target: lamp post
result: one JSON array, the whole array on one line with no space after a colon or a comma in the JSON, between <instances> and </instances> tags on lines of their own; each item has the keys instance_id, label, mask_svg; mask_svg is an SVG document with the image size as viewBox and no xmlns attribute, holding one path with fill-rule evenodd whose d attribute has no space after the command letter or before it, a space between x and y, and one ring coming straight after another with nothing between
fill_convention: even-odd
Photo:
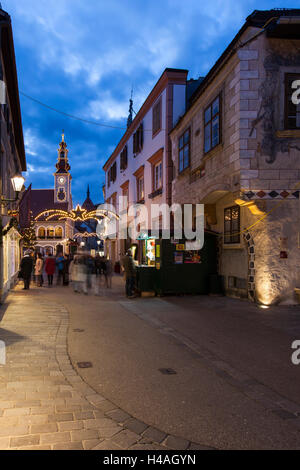
<instances>
[{"instance_id":1,"label":"lamp post","mask_svg":"<svg viewBox=\"0 0 300 470\"><path fill-rule=\"evenodd\" d=\"M15 198L11 199L12 198L5 198L4 195L1 195L0 200L1 208L6 206L10 203L16 202L18 199L20 191L21 191L25 181L25 178L20 174L16 174L15 176L11 178L11 182L14 190L15 192ZM3 232L2 215L2 211L1 209L0 221L0 244L2 247L3 241Z\"/></svg>"},{"instance_id":2,"label":"lamp post","mask_svg":"<svg viewBox=\"0 0 300 470\"><path fill-rule=\"evenodd\" d=\"M16 195L14 199L5 198L2 194L0 202L2 206L6 206L8 203L15 202L18 200L19 194L22 189L23 185L24 185L25 179L22 175L18 174L15 175L15 176L11 178L11 182Z\"/></svg>"}]
</instances>

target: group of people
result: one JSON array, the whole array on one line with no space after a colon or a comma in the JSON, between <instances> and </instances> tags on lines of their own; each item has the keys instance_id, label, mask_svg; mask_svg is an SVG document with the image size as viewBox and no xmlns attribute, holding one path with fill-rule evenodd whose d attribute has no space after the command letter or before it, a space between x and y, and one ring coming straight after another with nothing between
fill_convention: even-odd
<instances>
[{"instance_id":1,"label":"group of people","mask_svg":"<svg viewBox=\"0 0 300 470\"><path fill-rule=\"evenodd\" d=\"M39 252L35 254L32 250L27 250L22 258L20 267L19 278L22 278L24 282L24 290L29 290L32 277L34 273L36 285L41 288L44 284L44 271L48 279L48 287L52 286L55 272L57 272L57 284L69 285L69 269L70 259L68 255L64 255L60 252L55 258L51 252L47 252L46 258L44 259L43 255Z\"/></svg>"},{"instance_id":2,"label":"group of people","mask_svg":"<svg viewBox=\"0 0 300 470\"><path fill-rule=\"evenodd\" d=\"M79 252L74 256L58 253L55 258L51 252L47 252L45 259L41 253L36 253L27 249L21 261L19 276L24 282L24 290L29 290L32 277L34 273L36 285L41 288L44 284L44 272L48 280L48 287L52 287L55 273L56 275L56 284L67 286L71 280L75 292L83 292L87 294L89 289L93 289L97 295L102 283L102 279L104 279L104 283L107 288L112 288L112 275L113 273L111 261L97 254L94 258L89 253Z\"/></svg>"},{"instance_id":3,"label":"group of people","mask_svg":"<svg viewBox=\"0 0 300 470\"><path fill-rule=\"evenodd\" d=\"M95 294L99 294L99 289L103 283L107 288L112 288L112 278L113 272L111 260L99 256L99 254L93 257L87 253L79 252L73 257L59 253L54 257L50 251L44 259L42 254L27 250L22 259L20 268L19 277L23 279L24 283L24 290L29 290L33 272L35 276L35 281L38 287L44 286L44 271L47 276L48 282L48 287L52 286L55 273L57 274L56 281L56 285L68 285L71 280L74 292L87 294L89 290L93 290ZM125 289L127 298L132 298L136 296L136 266L130 249L122 259L122 265L126 280Z\"/></svg>"},{"instance_id":4,"label":"group of people","mask_svg":"<svg viewBox=\"0 0 300 470\"><path fill-rule=\"evenodd\" d=\"M99 294L103 278L106 288L112 288L112 278L113 272L111 260L99 256L93 257L85 253L78 252L70 263L70 277L72 281L74 292L77 292L87 294L90 288L96 295Z\"/></svg>"}]
</instances>

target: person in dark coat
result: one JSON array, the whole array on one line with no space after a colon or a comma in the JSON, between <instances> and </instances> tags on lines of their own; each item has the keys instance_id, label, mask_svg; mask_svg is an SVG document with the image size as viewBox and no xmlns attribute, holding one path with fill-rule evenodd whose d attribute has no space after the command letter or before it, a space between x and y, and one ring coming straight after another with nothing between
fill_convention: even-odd
<instances>
[{"instance_id":1,"label":"person in dark coat","mask_svg":"<svg viewBox=\"0 0 300 470\"><path fill-rule=\"evenodd\" d=\"M134 261L132 257L132 251L129 249L126 254L122 259L122 263L125 275L126 283L126 288L125 286L126 293L127 298L131 298L135 297L134 293L135 289L136 273L136 269Z\"/></svg>"},{"instance_id":2,"label":"person in dark coat","mask_svg":"<svg viewBox=\"0 0 300 470\"><path fill-rule=\"evenodd\" d=\"M65 254L64 257L63 277L63 285L65 285L65 286L69 284L69 269L70 261L69 256Z\"/></svg>"},{"instance_id":3,"label":"person in dark coat","mask_svg":"<svg viewBox=\"0 0 300 470\"><path fill-rule=\"evenodd\" d=\"M33 260L31 256L31 252L27 251L21 261L20 270L24 283L24 290L28 290L30 288L30 284L33 268Z\"/></svg>"}]
</instances>

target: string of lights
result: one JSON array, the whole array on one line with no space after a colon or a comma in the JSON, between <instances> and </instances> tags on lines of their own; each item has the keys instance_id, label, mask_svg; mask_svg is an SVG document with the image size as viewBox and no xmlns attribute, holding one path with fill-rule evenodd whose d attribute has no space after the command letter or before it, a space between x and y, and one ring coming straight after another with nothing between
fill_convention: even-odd
<instances>
[{"instance_id":1,"label":"string of lights","mask_svg":"<svg viewBox=\"0 0 300 470\"><path fill-rule=\"evenodd\" d=\"M128 127L114 126L109 124L103 123L96 121L90 120L71 114L49 105L27 94L20 90L20 94L28 99L45 108L55 112L71 119L75 120L80 121L87 124L94 125L100 127L122 130L126 131ZM152 129L144 129L145 132L152 132ZM134 110L135 114L137 113ZM163 130L165 129L160 129Z\"/></svg>"}]
</instances>

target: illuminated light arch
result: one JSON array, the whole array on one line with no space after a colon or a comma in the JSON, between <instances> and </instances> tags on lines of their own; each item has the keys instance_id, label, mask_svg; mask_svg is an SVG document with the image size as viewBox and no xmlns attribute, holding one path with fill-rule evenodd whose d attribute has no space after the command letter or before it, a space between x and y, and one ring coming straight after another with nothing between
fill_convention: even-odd
<instances>
[{"instance_id":1,"label":"illuminated light arch","mask_svg":"<svg viewBox=\"0 0 300 470\"><path fill-rule=\"evenodd\" d=\"M96 237L98 236L97 233L93 232L89 233L90 232L86 232L82 233L78 232L74 234L74 238L81 238Z\"/></svg>"},{"instance_id":2,"label":"illuminated light arch","mask_svg":"<svg viewBox=\"0 0 300 470\"><path fill-rule=\"evenodd\" d=\"M45 217L45 221L50 221L54 219L52 218L57 218L59 220L71 220L75 222L80 221L82 222L93 219L95 220L104 219L102 218L110 219L113 217L118 220L119 216L112 211L104 209L100 209L89 211L83 209L77 204L76 208L71 210L72 211L67 211L56 209L47 210L43 211L34 218L37 222L41 217Z\"/></svg>"}]
</instances>

